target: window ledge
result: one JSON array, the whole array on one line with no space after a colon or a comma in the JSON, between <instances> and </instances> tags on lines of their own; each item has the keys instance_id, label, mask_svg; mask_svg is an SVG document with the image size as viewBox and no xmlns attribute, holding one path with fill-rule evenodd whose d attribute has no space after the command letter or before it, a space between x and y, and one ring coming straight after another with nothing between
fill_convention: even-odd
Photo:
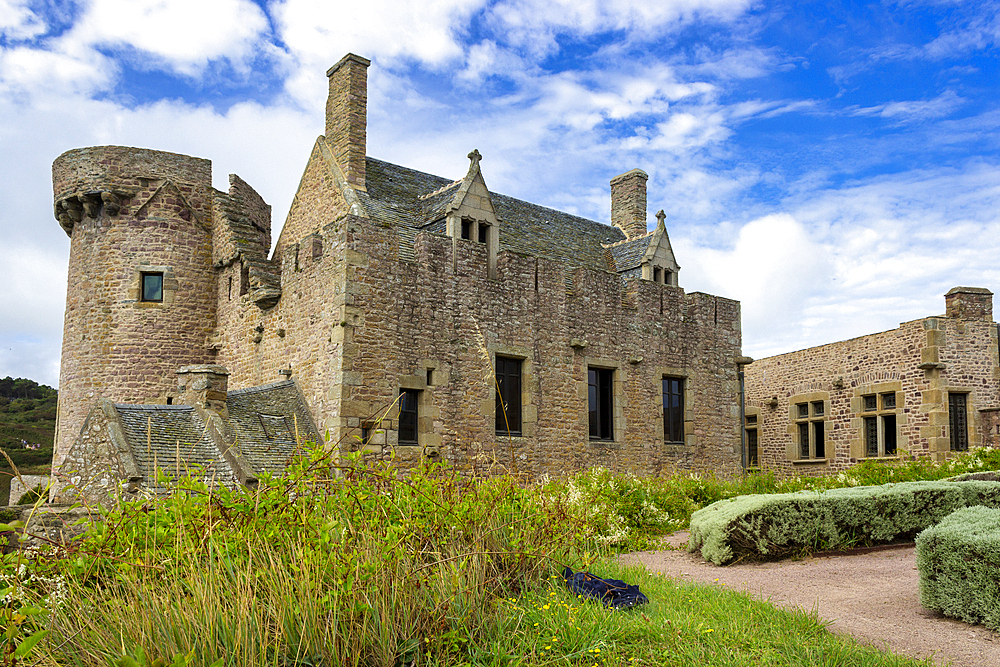
<instances>
[{"instance_id":1,"label":"window ledge","mask_svg":"<svg viewBox=\"0 0 1000 667\"><path fill-rule=\"evenodd\" d=\"M825 458L820 459L797 459L790 461L795 465L827 464L829 459Z\"/></svg>"}]
</instances>

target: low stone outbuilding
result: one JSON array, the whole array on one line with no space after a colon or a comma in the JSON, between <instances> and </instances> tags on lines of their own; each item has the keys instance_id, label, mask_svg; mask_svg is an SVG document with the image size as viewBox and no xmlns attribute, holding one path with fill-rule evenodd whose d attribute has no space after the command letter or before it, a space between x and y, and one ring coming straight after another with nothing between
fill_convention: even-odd
<instances>
[{"instance_id":1,"label":"low stone outbuilding","mask_svg":"<svg viewBox=\"0 0 1000 667\"><path fill-rule=\"evenodd\" d=\"M745 431L750 465L805 474L828 474L844 470L864 459L893 459L924 455L941 461L952 453L997 443L1000 409L1000 372L997 331L992 312L992 293L985 288L956 287L945 294L945 313L902 323L895 329L757 360L746 371Z\"/></svg>"},{"instance_id":2,"label":"low stone outbuilding","mask_svg":"<svg viewBox=\"0 0 1000 667\"><path fill-rule=\"evenodd\" d=\"M129 498L141 490L155 492L164 487L163 481L189 475L213 484L254 486L260 473L280 475L295 456L301 453L308 442L321 442L304 400L294 381L288 380L242 390L226 391L227 371L219 366L192 366L180 370L179 404L120 404L101 398L91 410L78 437L56 474L61 483L54 491L54 502L82 501L97 504L114 497Z\"/></svg>"}]
</instances>

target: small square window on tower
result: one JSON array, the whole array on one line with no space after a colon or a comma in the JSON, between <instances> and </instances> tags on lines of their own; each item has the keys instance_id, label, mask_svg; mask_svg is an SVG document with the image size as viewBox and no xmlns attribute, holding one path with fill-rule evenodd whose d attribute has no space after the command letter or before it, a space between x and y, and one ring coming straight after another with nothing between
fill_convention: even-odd
<instances>
[{"instance_id":1,"label":"small square window on tower","mask_svg":"<svg viewBox=\"0 0 1000 667\"><path fill-rule=\"evenodd\" d=\"M151 273L141 273L141 301L146 302L163 302L163 272Z\"/></svg>"}]
</instances>

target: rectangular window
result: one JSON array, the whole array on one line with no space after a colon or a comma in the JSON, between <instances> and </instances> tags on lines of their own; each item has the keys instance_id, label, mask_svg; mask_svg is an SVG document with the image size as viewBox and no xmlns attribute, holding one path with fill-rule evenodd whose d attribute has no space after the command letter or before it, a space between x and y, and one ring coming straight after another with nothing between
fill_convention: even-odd
<instances>
[{"instance_id":1,"label":"rectangular window","mask_svg":"<svg viewBox=\"0 0 1000 667\"><path fill-rule=\"evenodd\" d=\"M799 459L826 459L825 448L825 401L811 401L813 402L796 403L795 408L799 455Z\"/></svg>"},{"instance_id":2,"label":"rectangular window","mask_svg":"<svg viewBox=\"0 0 1000 667\"><path fill-rule=\"evenodd\" d=\"M758 432L755 428L746 430L747 442L747 465L750 467L756 467L759 465L758 456Z\"/></svg>"},{"instance_id":3,"label":"rectangular window","mask_svg":"<svg viewBox=\"0 0 1000 667\"><path fill-rule=\"evenodd\" d=\"M663 377L662 383L664 442L684 443L684 379L675 377Z\"/></svg>"},{"instance_id":4,"label":"rectangular window","mask_svg":"<svg viewBox=\"0 0 1000 667\"><path fill-rule=\"evenodd\" d=\"M141 301L148 302L163 302L163 272L155 273L141 273Z\"/></svg>"},{"instance_id":5,"label":"rectangular window","mask_svg":"<svg viewBox=\"0 0 1000 667\"><path fill-rule=\"evenodd\" d=\"M465 240L471 240L472 236L472 227L473 223L469 220L461 220L461 238Z\"/></svg>"},{"instance_id":6,"label":"rectangular window","mask_svg":"<svg viewBox=\"0 0 1000 667\"><path fill-rule=\"evenodd\" d=\"M968 440L967 409L966 393L949 393L949 417L950 447L952 451L967 451L969 444Z\"/></svg>"},{"instance_id":7,"label":"rectangular window","mask_svg":"<svg viewBox=\"0 0 1000 667\"><path fill-rule=\"evenodd\" d=\"M613 421L613 369L589 368L588 375L589 436L591 440L614 440Z\"/></svg>"},{"instance_id":8,"label":"rectangular window","mask_svg":"<svg viewBox=\"0 0 1000 667\"><path fill-rule=\"evenodd\" d=\"M417 444L418 440L418 414L419 392L415 390L404 389L400 391L399 404L399 415L398 442L401 444Z\"/></svg>"},{"instance_id":9,"label":"rectangular window","mask_svg":"<svg viewBox=\"0 0 1000 667\"><path fill-rule=\"evenodd\" d=\"M866 395L862 397L863 412L873 414L863 415L863 438L865 457L895 456L897 451L896 410L896 392L884 392L886 393Z\"/></svg>"},{"instance_id":10,"label":"rectangular window","mask_svg":"<svg viewBox=\"0 0 1000 667\"><path fill-rule=\"evenodd\" d=\"M496 400L495 427L498 435L511 435L520 436L522 431L521 418L521 396L522 392L521 381L521 360L497 356L495 365L496 373Z\"/></svg>"},{"instance_id":11,"label":"rectangular window","mask_svg":"<svg viewBox=\"0 0 1000 667\"><path fill-rule=\"evenodd\" d=\"M483 244L487 243L488 238L489 226L481 223L479 226L478 235L478 242Z\"/></svg>"},{"instance_id":12,"label":"rectangular window","mask_svg":"<svg viewBox=\"0 0 1000 667\"><path fill-rule=\"evenodd\" d=\"M661 269L654 266L653 271L653 282L660 283L661 281Z\"/></svg>"}]
</instances>

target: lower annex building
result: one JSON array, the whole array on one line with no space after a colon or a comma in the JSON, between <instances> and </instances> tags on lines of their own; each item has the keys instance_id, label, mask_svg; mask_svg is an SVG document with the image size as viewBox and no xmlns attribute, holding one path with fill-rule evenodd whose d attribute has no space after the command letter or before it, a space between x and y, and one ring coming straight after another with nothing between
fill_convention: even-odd
<instances>
[{"instance_id":1,"label":"lower annex building","mask_svg":"<svg viewBox=\"0 0 1000 667\"><path fill-rule=\"evenodd\" d=\"M367 156L367 60L351 53L330 69L325 135L317 138L272 254L270 208L246 182L232 174L228 193L213 189L209 160L145 149L105 146L70 150L53 163L55 214L71 241L55 452L53 500L153 485L157 468L179 472L193 465L216 480L250 483L263 471L280 469L301 439L323 439L342 450L358 449L408 465L427 458L481 471L494 467L532 475L559 474L597 464L647 475L675 468L736 472L741 467L740 369L751 360L742 357L739 302L682 289L662 210L652 231L647 231L646 174L636 168L611 180L611 226L490 191L475 149L465 176L449 180Z\"/></svg>"},{"instance_id":2,"label":"lower annex building","mask_svg":"<svg viewBox=\"0 0 1000 667\"><path fill-rule=\"evenodd\" d=\"M746 371L745 437L748 465L805 474L836 474L865 459L922 456L941 461L953 452L1000 444L1000 362L997 325L992 318L992 292L981 287L954 287L945 296L945 313L903 323L896 329L757 360Z\"/></svg>"}]
</instances>

